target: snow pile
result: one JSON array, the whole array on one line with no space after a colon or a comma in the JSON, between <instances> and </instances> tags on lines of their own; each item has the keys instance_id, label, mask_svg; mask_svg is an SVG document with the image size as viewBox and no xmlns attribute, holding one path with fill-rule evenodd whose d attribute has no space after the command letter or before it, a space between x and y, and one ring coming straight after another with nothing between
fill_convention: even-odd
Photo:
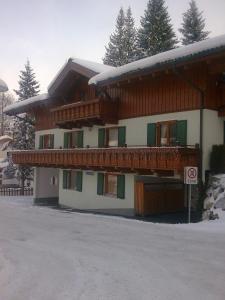
<instances>
[{"instance_id":1,"label":"snow pile","mask_svg":"<svg viewBox=\"0 0 225 300\"><path fill-rule=\"evenodd\" d=\"M203 218L206 219L215 219L220 218L224 220L225 223L225 174L218 174L220 175L215 175L210 178L207 191L206 190L207 197L204 202L204 206L205 212Z\"/></svg>"},{"instance_id":2,"label":"snow pile","mask_svg":"<svg viewBox=\"0 0 225 300\"><path fill-rule=\"evenodd\" d=\"M89 80L89 85L93 84L97 85L99 83L109 80L115 80L123 76L130 74L135 73L141 70L150 69L155 69L161 67L161 66L175 63L185 59L186 60L199 55L203 56L208 54L209 51L221 49L225 49L225 35L221 35L213 38L191 44L187 46L182 47L171 50L149 57L136 61L103 73L97 75L93 77Z\"/></svg>"}]
</instances>

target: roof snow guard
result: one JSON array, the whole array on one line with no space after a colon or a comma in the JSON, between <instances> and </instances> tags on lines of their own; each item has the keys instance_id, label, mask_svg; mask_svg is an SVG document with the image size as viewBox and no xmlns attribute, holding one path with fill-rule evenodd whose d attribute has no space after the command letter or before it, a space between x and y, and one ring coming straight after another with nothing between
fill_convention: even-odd
<instances>
[{"instance_id":1,"label":"roof snow guard","mask_svg":"<svg viewBox=\"0 0 225 300\"><path fill-rule=\"evenodd\" d=\"M50 96L46 93L44 94L38 95L27 99L25 100L14 102L13 104L9 105L4 109L4 113L8 115L14 115L23 113L31 108L32 108L35 106L40 105L40 103L44 103L48 101L50 98Z\"/></svg>"},{"instance_id":2,"label":"roof snow guard","mask_svg":"<svg viewBox=\"0 0 225 300\"><path fill-rule=\"evenodd\" d=\"M57 89L66 77L67 76L69 72L73 71L89 79L97 74L115 69L113 67L90 61L76 58L69 58L69 59L63 66L56 75L55 77L49 85L48 87L48 91L50 95L53 95Z\"/></svg>"},{"instance_id":3,"label":"roof snow guard","mask_svg":"<svg viewBox=\"0 0 225 300\"><path fill-rule=\"evenodd\" d=\"M105 72L95 76L89 80L89 84L100 85L110 84L123 79L126 77L131 76L139 75L140 73L144 73L148 74L155 71L171 67L175 67L173 65L185 63L197 59L207 57L210 55L219 53L225 50L225 35L222 35L212 38L186 46L178 48L168 51L149 57L142 59L114 69Z\"/></svg>"}]
</instances>

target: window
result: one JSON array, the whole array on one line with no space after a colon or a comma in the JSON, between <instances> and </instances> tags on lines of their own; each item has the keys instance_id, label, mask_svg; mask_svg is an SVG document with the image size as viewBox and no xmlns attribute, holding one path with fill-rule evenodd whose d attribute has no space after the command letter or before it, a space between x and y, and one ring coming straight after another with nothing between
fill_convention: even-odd
<instances>
[{"instance_id":1,"label":"window","mask_svg":"<svg viewBox=\"0 0 225 300\"><path fill-rule=\"evenodd\" d=\"M39 148L42 149L53 149L54 147L54 135L52 134L48 134L46 135L41 135L39 138Z\"/></svg>"},{"instance_id":2,"label":"window","mask_svg":"<svg viewBox=\"0 0 225 300\"><path fill-rule=\"evenodd\" d=\"M157 123L157 145L162 146L175 146L176 144L176 121L171 121L167 122Z\"/></svg>"},{"instance_id":3,"label":"window","mask_svg":"<svg viewBox=\"0 0 225 300\"><path fill-rule=\"evenodd\" d=\"M109 128L101 128L99 129L98 140L98 145L100 148L107 147L124 147L126 144L126 127L113 127Z\"/></svg>"},{"instance_id":4,"label":"window","mask_svg":"<svg viewBox=\"0 0 225 300\"><path fill-rule=\"evenodd\" d=\"M117 176L115 175L110 174L106 174L105 177L105 192L104 190L105 194L107 194L113 196L117 196Z\"/></svg>"},{"instance_id":5,"label":"window","mask_svg":"<svg viewBox=\"0 0 225 300\"><path fill-rule=\"evenodd\" d=\"M81 101L85 101L86 97L86 94L84 90L81 90L79 93L80 102Z\"/></svg>"},{"instance_id":6,"label":"window","mask_svg":"<svg viewBox=\"0 0 225 300\"><path fill-rule=\"evenodd\" d=\"M66 170L64 170L63 173L63 189L73 190L80 191L81 193L82 189L82 171Z\"/></svg>"},{"instance_id":7,"label":"window","mask_svg":"<svg viewBox=\"0 0 225 300\"><path fill-rule=\"evenodd\" d=\"M125 197L125 175L119 175L107 173L98 173L97 184L97 194L99 195L103 195L116 197L122 199L126 198Z\"/></svg>"},{"instance_id":8,"label":"window","mask_svg":"<svg viewBox=\"0 0 225 300\"><path fill-rule=\"evenodd\" d=\"M83 146L83 131L73 131L71 132L65 132L64 135L64 148L82 148Z\"/></svg>"},{"instance_id":9,"label":"window","mask_svg":"<svg viewBox=\"0 0 225 300\"><path fill-rule=\"evenodd\" d=\"M107 131L107 145L110 147L117 147L118 145L118 128L108 128Z\"/></svg>"},{"instance_id":10,"label":"window","mask_svg":"<svg viewBox=\"0 0 225 300\"><path fill-rule=\"evenodd\" d=\"M154 123L149 123L147 126L147 145L150 146L186 146L187 144L187 121L185 120L180 120L178 121L170 121Z\"/></svg>"},{"instance_id":11,"label":"window","mask_svg":"<svg viewBox=\"0 0 225 300\"><path fill-rule=\"evenodd\" d=\"M57 178L54 176L52 176L50 180L50 184L54 186L57 185Z\"/></svg>"}]
</instances>

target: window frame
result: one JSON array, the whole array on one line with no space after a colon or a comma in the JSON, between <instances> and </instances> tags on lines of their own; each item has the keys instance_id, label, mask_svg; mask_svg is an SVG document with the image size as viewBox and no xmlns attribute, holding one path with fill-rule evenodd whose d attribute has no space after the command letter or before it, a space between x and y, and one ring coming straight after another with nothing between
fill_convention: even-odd
<instances>
[{"instance_id":1,"label":"window frame","mask_svg":"<svg viewBox=\"0 0 225 300\"><path fill-rule=\"evenodd\" d=\"M64 136L66 133L68 137L67 138L67 144L66 149L82 148L84 147L79 147L79 143L78 142L79 138L79 134L83 134L83 130L72 130L74 131L70 131L64 132ZM77 145L73 145L73 140L74 142L73 135L75 135L76 134L76 137Z\"/></svg>"},{"instance_id":2,"label":"window frame","mask_svg":"<svg viewBox=\"0 0 225 300\"><path fill-rule=\"evenodd\" d=\"M40 135L39 138L39 148L42 149L54 149L54 134L43 134L45 135ZM41 140L41 144L40 142Z\"/></svg>"},{"instance_id":3,"label":"window frame","mask_svg":"<svg viewBox=\"0 0 225 300\"><path fill-rule=\"evenodd\" d=\"M67 176L66 174L66 181L65 183L63 182L63 190L78 191L80 191L77 185L77 178L78 174L77 173L82 171L76 170L63 170L63 172L66 172ZM64 177L64 173L63 174ZM83 179L82 180L83 182ZM65 184L65 187L64 185Z\"/></svg>"},{"instance_id":4,"label":"window frame","mask_svg":"<svg viewBox=\"0 0 225 300\"><path fill-rule=\"evenodd\" d=\"M171 142L172 136L172 126L175 125L176 127L177 120L169 120L171 121L167 121L157 122L156 125L156 146L161 147L167 147L176 146L176 140L175 143L173 143ZM162 145L161 142L161 126L164 125L168 126L167 137L166 135L167 143L166 145Z\"/></svg>"},{"instance_id":5,"label":"window frame","mask_svg":"<svg viewBox=\"0 0 225 300\"><path fill-rule=\"evenodd\" d=\"M115 127L107 127L105 130L105 145L110 148L117 147L118 147L119 141L119 127L113 126ZM110 146L109 143L110 143L109 136L110 134L108 133L112 130L117 130L117 142L116 140L117 145L113 146Z\"/></svg>"},{"instance_id":6,"label":"window frame","mask_svg":"<svg viewBox=\"0 0 225 300\"><path fill-rule=\"evenodd\" d=\"M118 174L112 173L104 173L104 195L107 196L115 198L117 198L118 181ZM115 193L109 192L108 188L109 186L109 176L113 176L116 177L116 191Z\"/></svg>"}]
</instances>

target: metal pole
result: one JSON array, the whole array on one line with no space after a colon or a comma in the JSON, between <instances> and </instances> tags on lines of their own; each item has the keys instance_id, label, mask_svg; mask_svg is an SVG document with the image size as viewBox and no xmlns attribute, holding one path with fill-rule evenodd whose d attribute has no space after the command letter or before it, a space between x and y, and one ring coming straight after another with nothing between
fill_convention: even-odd
<instances>
[{"instance_id":1,"label":"metal pole","mask_svg":"<svg viewBox=\"0 0 225 300\"><path fill-rule=\"evenodd\" d=\"M188 191L188 223L191 223L191 184L189 184Z\"/></svg>"}]
</instances>

